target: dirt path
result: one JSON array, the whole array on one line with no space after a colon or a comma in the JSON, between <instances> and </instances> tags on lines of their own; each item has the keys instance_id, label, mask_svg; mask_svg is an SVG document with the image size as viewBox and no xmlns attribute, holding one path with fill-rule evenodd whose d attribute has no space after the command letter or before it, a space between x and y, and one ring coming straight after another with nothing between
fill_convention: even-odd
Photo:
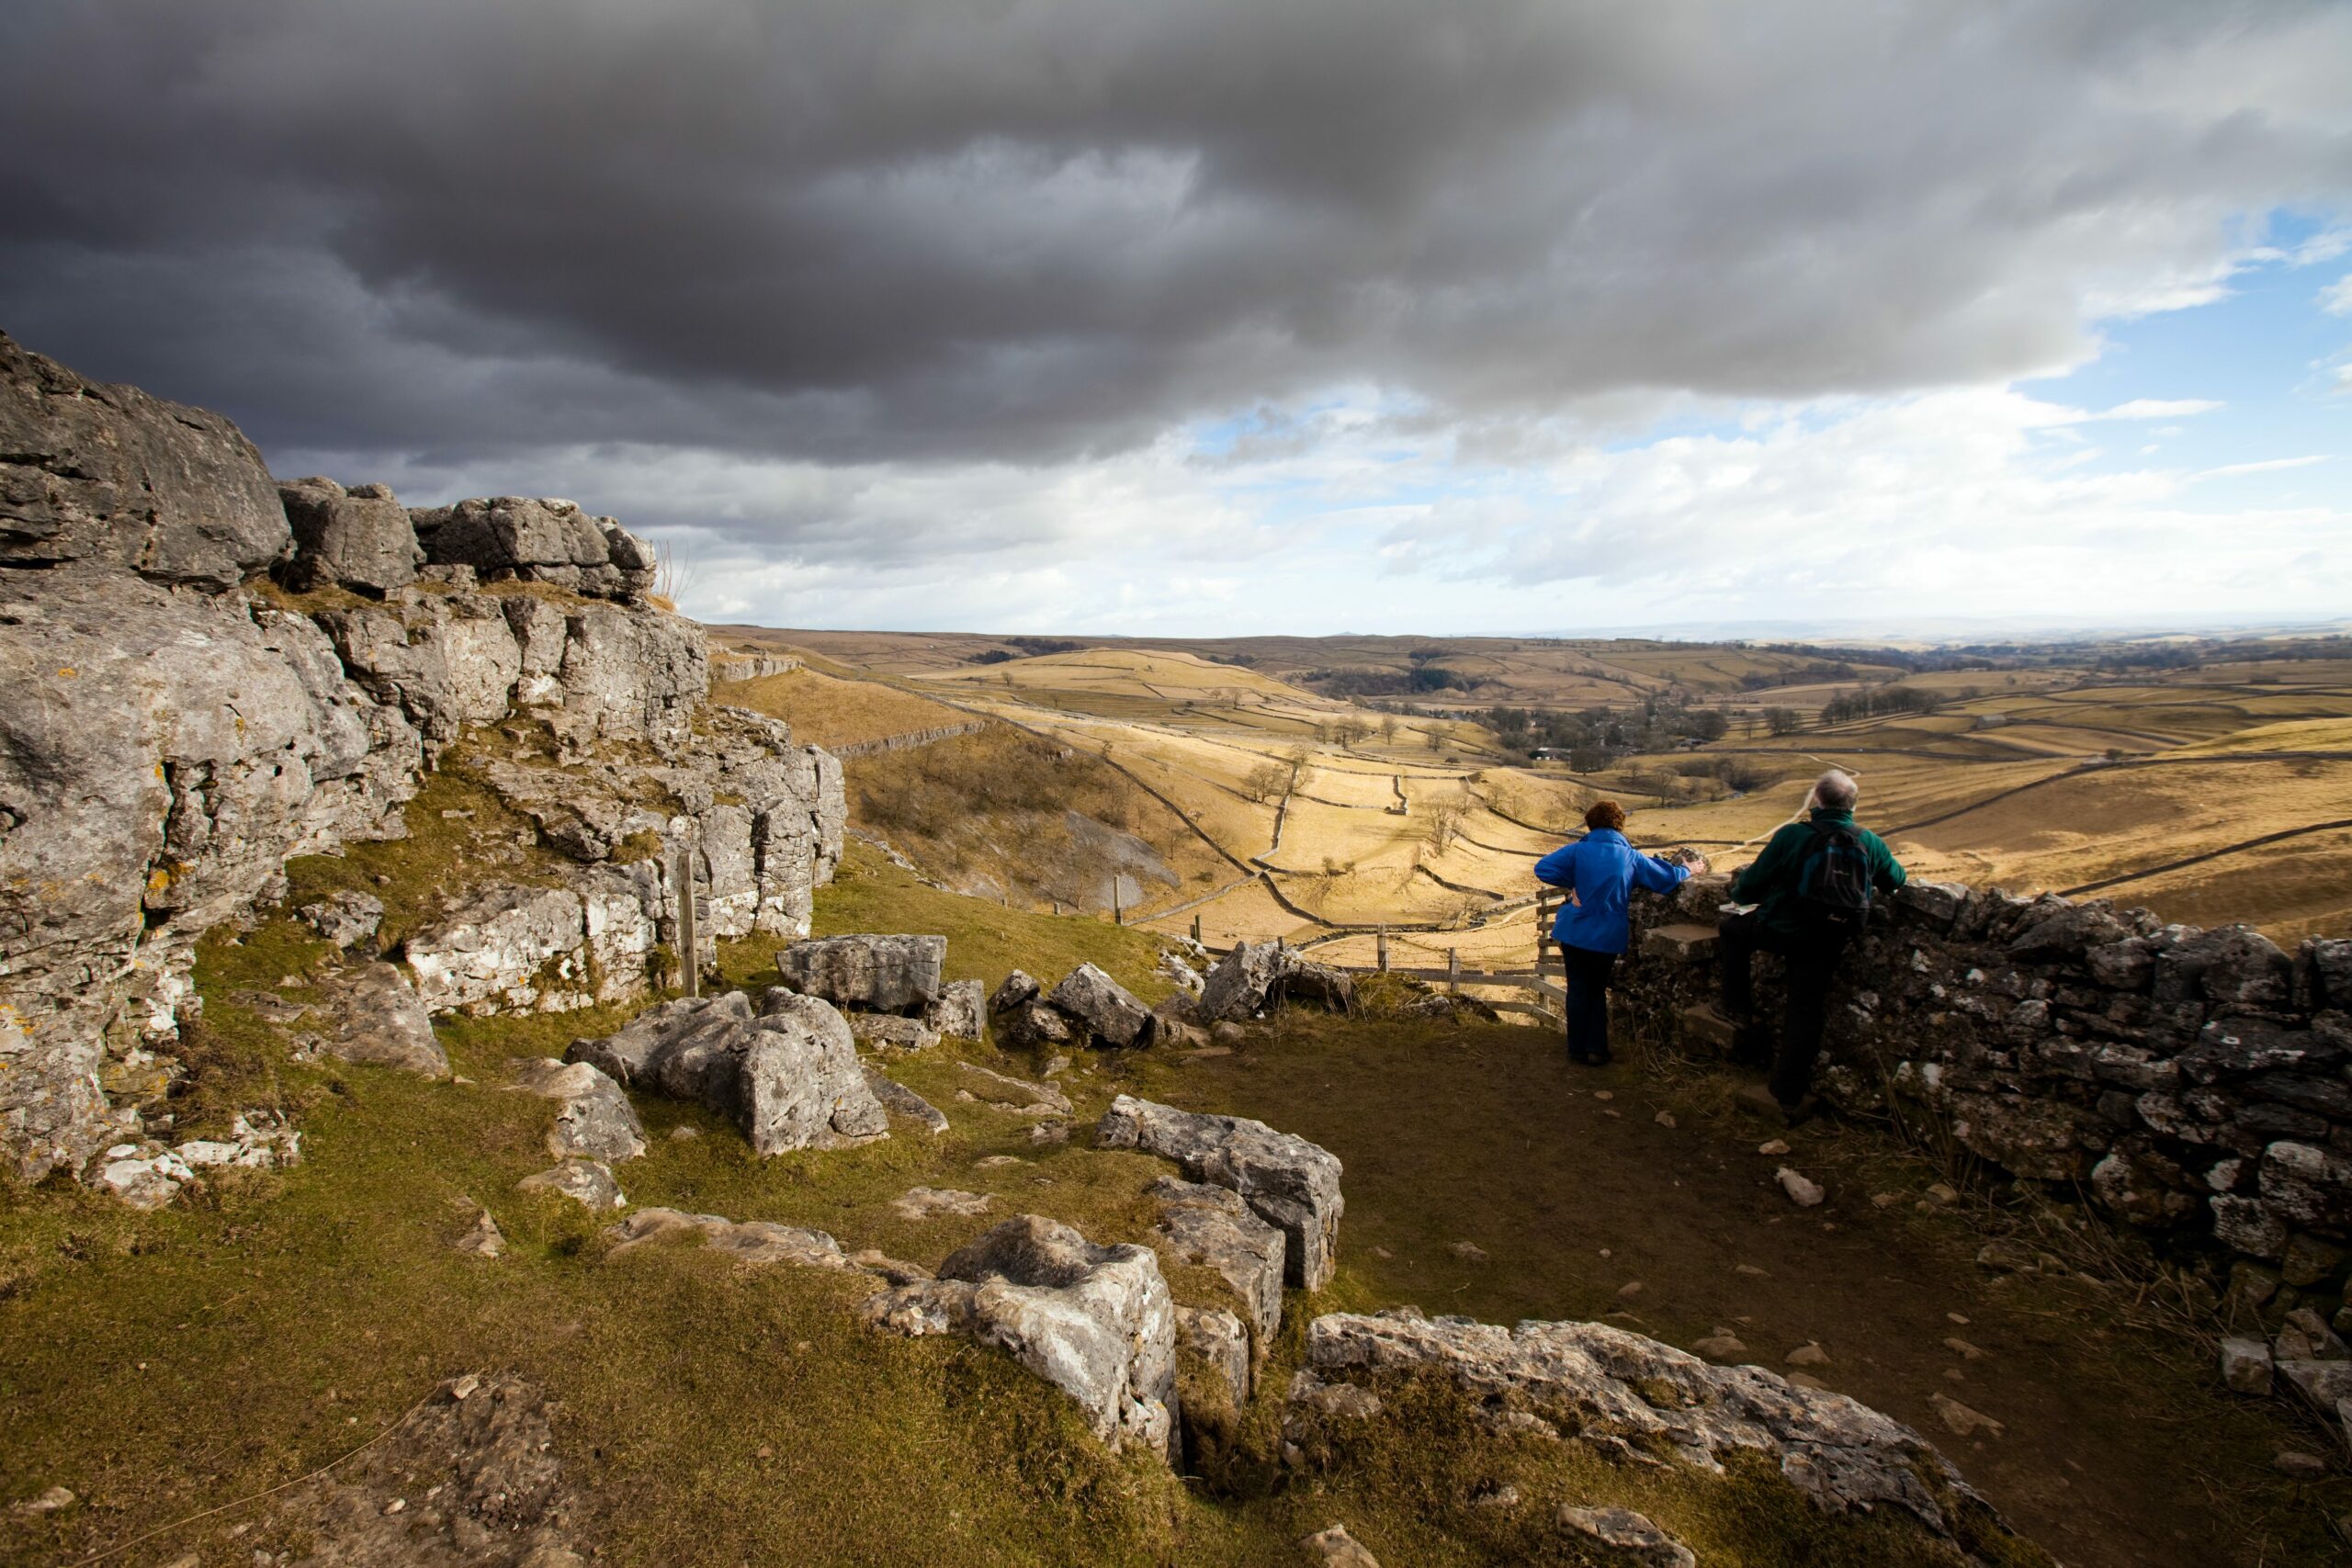
<instances>
[{"instance_id":1,"label":"dirt path","mask_svg":"<svg viewBox=\"0 0 2352 1568\"><path fill-rule=\"evenodd\" d=\"M1790 1350L1816 1340L1830 1358L1812 1374L1928 1433L2016 1525L2072 1565L2194 1565L2324 1561L2325 1518L2352 1506L2352 1483L2297 1490L2269 1465L2281 1445L2321 1450L2324 1440L2214 1390L2203 1353L2128 1327L2086 1286L1988 1274L1973 1261L1982 1237L1953 1213L1917 1212L1931 1172L1905 1159L1871 1177L1854 1162L1857 1145L1878 1152L1878 1140L1852 1133L1798 1133L1789 1156L1759 1156L1758 1143L1775 1134L1733 1111L1694 1110L1686 1091L1670 1128L1654 1119L1669 1103L1659 1081L1623 1064L1600 1072L1569 1068L1546 1031L1480 1028L1453 1034L1362 1022L1346 1030L1287 1024L1274 1042L1187 1070L1180 1091L1193 1106L1256 1115L1329 1146L1346 1165L1342 1269L1380 1304L1403 1303L1492 1320L1607 1316L1685 1347L1719 1326L1737 1334L1748 1360L1783 1370ZM1939 1418L1929 1394L1955 1399L2004 1423L2002 1435L1959 1438ZM1825 1182L1830 1196L1820 1209L1796 1209L1772 1179L1784 1161ZM1489 1258L1468 1262L1451 1249L1466 1241ZM1900 1202L1873 1206L1871 1191L1901 1191ZM1946 1344L1956 1337L1984 1352L1975 1359Z\"/></svg>"}]
</instances>

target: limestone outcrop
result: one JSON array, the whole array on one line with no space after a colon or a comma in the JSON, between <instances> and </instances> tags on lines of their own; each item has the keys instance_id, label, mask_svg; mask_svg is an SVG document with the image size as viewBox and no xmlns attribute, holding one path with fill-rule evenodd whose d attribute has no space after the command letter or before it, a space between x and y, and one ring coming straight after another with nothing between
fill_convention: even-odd
<instances>
[{"instance_id":1,"label":"limestone outcrop","mask_svg":"<svg viewBox=\"0 0 2352 1568\"><path fill-rule=\"evenodd\" d=\"M794 1149L847 1147L888 1135L886 1114L857 1058L847 1023L831 1004L778 987L769 990L756 1013L745 993L678 1000L655 1007L608 1037L573 1042L565 1059L585 1065L621 1084L700 1103L741 1125L756 1153L765 1156Z\"/></svg>"},{"instance_id":2,"label":"limestone outcrop","mask_svg":"<svg viewBox=\"0 0 2352 1568\"><path fill-rule=\"evenodd\" d=\"M515 1088L557 1101L556 1120L547 1140L549 1152L560 1160L584 1159L612 1164L639 1157L646 1150L642 1125L616 1081L591 1065L540 1058L515 1061Z\"/></svg>"},{"instance_id":3,"label":"limestone outcrop","mask_svg":"<svg viewBox=\"0 0 2352 1568\"><path fill-rule=\"evenodd\" d=\"M1328 1284L1335 1268L1338 1228L1345 1206L1340 1191L1341 1162L1317 1145L1250 1119L1188 1111L1121 1094L1097 1124L1097 1146L1133 1149L1177 1162L1193 1180L1234 1190L1253 1213L1285 1236L1284 1270L1288 1284L1313 1292Z\"/></svg>"},{"instance_id":4,"label":"limestone outcrop","mask_svg":"<svg viewBox=\"0 0 2352 1568\"><path fill-rule=\"evenodd\" d=\"M278 558L290 542L287 518L260 455L231 423L216 414L151 397L135 388L97 384L0 334L0 566L40 569L76 563L131 570L156 583L230 588Z\"/></svg>"},{"instance_id":5,"label":"limestone outcrop","mask_svg":"<svg viewBox=\"0 0 2352 1568\"><path fill-rule=\"evenodd\" d=\"M1335 1314L1317 1318L1308 1327L1304 1371L1292 1392L1284 1425L1286 1458L1305 1466L1327 1461L1350 1420L1376 1419L1382 1404L1370 1382L1385 1375L1444 1379L1476 1402L1481 1416L1498 1433L1530 1434L1583 1443L1621 1462L1679 1462L1720 1474L1730 1456L1746 1450L1764 1457L1818 1509L1831 1513L1897 1510L1939 1539L1957 1544L2007 1533L1998 1517L1924 1438L1843 1394L1796 1387L1777 1374L1758 1367L1718 1367L1657 1341L1599 1323L1525 1322L1511 1329L1459 1317L1429 1318L1410 1307L1374 1314Z\"/></svg>"},{"instance_id":6,"label":"limestone outcrop","mask_svg":"<svg viewBox=\"0 0 2352 1568\"><path fill-rule=\"evenodd\" d=\"M378 598L414 581L426 555L418 543L407 512L383 484L365 484L348 490L330 478L310 477L279 485L278 491L295 542L295 553L286 568L286 581L298 592L332 585Z\"/></svg>"},{"instance_id":7,"label":"limestone outcrop","mask_svg":"<svg viewBox=\"0 0 2352 1568\"><path fill-rule=\"evenodd\" d=\"M947 1258L937 1277L878 1293L865 1306L870 1320L886 1328L910 1336L954 1333L1006 1349L1025 1367L1057 1386L1079 1404L1098 1438L1119 1444L1137 1443L1172 1462L1176 1461L1175 1308L1150 1248L1129 1245L1097 1247L1069 1226L1035 1214L1016 1216Z\"/></svg>"},{"instance_id":8,"label":"limestone outcrop","mask_svg":"<svg viewBox=\"0 0 2352 1568\"><path fill-rule=\"evenodd\" d=\"M500 497L463 501L448 506L413 510L409 514L414 536L434 566L467 568L483 581L517 581L548 584L585 595L625 598L649 593L655 582L656 560L653 550L608 517L594 516L570 500Z\"/></svg>"},{"instance_id":9,"label":"limestone outcrop","mask_svg":"<svg viewBox=\"0 0 2352 1568\"><path fill-rule=\"evenodd\" d=\"M551 758L513 761L496 781L554 848L585 867L562 887L515 897L504 910L452 910L419 947L418 981L435 1007L541 1008L628 997L711 954L675 955L678 863L708 911L704 937L806 933L811 896L837 863L845 815L838 762L763 716L707 706L709 668L701 629L648 605L652 552L621 528L566 502L498 499L411 513L382 486L272 480L258 454L225 420L123 388L97 386L0 336L0 1163L25 1179L62 1168L86 1174L98 1149L138 1135L138 1104L110 1104L108 1086L168 1082L167 1043L188 1000L196 935L281 895L286 860L406 831L401 810L430 767L471 728L529 717L554 741ZM373 942L365 911L339 910L320 926L338 945ZM365 1055L383 1043L335 1028L323 1046ZM427 1043L405 1026L408 1066L424 1064Z\"/></svg>"}]
</instances>

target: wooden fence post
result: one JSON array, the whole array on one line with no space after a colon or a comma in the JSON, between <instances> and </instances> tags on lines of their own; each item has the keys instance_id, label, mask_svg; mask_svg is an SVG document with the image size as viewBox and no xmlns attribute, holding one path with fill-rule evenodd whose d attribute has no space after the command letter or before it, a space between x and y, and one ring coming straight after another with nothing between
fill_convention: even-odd
<instances>
[{"instance_id":1,"label":"wooden fence post","mask_svg":"<svg viewBox=\"0 0 2352 1568\"><path fill-rule=\"evenodd\" d=\"M1200 942L1202 939L1202 917L1196 912L1193 918L1191 925L1191 932L1193 941L1196 943Z\"/></svg>"},{"instance_id":2,"label":"wooden fence post","mask_svg":"<svg viewBox=\"0 0 2352 1568\"><path fill-rule=\"evenodd\" d=\"M1388 934L1384 927L1376 935L1376 965L1377 971L1384 974L1388 971L1390 964L1388 944Z\"/></svg>"},{"instance_id":3,"label":"wooden fence post","mask_svg":"<svg viewBox=\"0 0 2352 1568\"><path fill-rule=\"evenodd\" d=\"M1461 954L1458 947L1449 948L1449 985L1452 989L1458 994L1461 985Z\"/></svg>"},{"instance_id":4,"label":"wooden fence post","mask_svg":"<svg viewBox=\"0 0 2352 1568\"><path fill-rule=\"evenodd\" d=\"M698 942L693 873L693 850L691 844L681 845L676 861L676 880L678 894L678 935L682 959L683 990L685 998L698 998L699 976Z\"/></svg>"},{"instance_id":5,"label":"wooden fence post","mask_svg":"<svg viewBox=\"0 0 2352 1568\"><path fill-rule=\"evenodd\" d=\"M1114 873L1112 890L1113 896L1112 900L1114 924L1124 925L1124 919L1122 877Z\"/></svg>"}]
</instances>

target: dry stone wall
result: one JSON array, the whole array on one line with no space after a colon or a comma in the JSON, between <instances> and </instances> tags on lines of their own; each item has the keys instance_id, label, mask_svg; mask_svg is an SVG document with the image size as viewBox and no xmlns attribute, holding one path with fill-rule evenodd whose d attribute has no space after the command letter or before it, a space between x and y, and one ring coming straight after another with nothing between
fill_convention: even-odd
<instances>
[{"instance_id":1,"label":"dry stone wall","mask_svg":"<svg viewBox=\"0 0 2352 1568\"><path fill-rule=\"evenodd\" d=\"M2248 926L2200 929L2165 923L2147 910L1917 882L1901 891L1849 954L1832 993L1820 1090L1836 1104L1928 1113L1972 1153L2010 1177L2080 1197L2151 1241L2194 1258L2211 1245L2277 1313L2303 1302L2343 1312L2347 1248L2352 1248L2352 941L2312 939L2290 954ZM1667 1024L1691 1051L1713 1055L1730 1043L1705 1005L1715 993L1715 919L1725 881L1697 876L1670 897L1636 899L1634 948L1618 983L1638 1014ZM1758 958L1760 1016L1777 1024L1772 959Z\"/></svg>"},{"instance_id":2,"label":"dry stone wall","mask_svg":"<svg viewBox=\"0 0 2352 1568\"><path fill-rule=\"evenodd\" d=\"M283 896L286 860L406 831L401 810L427 769L472 728L527 718L554 751L509 762L491 783L568 864L557 886L492 890L497 909L454 908L407 958L435 1009L576 1006L642 993L675 948L680 875L690 877L705 943L754 931L804 936L813 894L837 864L845 814L838 761L762 716L708 706L709 664L701 628L650 605L653 552L614 523L563 502L500 498L412 513L381 486L272 479L256 450L223 418L85 378L0 335L0 1164L23 1179L88 1170L99 1150L139 1137L138 1110L119 1100L157 1082L163 1048L191 1005L194 941L204 930Z\"/></svg>"}]
</instances>

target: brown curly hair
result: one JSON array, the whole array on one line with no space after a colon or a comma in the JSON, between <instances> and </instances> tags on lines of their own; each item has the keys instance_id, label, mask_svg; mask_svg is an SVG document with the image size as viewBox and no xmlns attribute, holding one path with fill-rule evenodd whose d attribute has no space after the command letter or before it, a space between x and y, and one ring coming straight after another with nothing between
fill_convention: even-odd
<instances>
[{"instance_id":1,"label":"brown curly hair","mask_svg":"<svg viewBox=\"0 0 2352 1568\"><path fill-rule=\"evenodd\" d=\"M1585 826L1590 830L1613 829L1622 831L1626 824L1626 814L1621 806L1613 800L1603 799L1591 806L1584 816Z\"/></svg>"}]
</instances>

